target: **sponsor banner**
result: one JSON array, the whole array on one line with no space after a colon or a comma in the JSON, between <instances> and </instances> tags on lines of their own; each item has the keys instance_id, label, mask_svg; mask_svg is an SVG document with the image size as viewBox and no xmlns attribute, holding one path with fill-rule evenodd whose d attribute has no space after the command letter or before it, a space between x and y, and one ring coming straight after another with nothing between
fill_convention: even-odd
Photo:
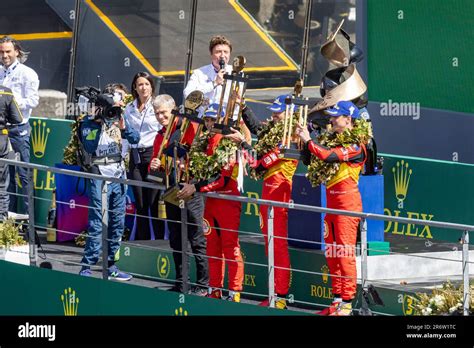
<instances>
[{"instance_id":1,"label":"sponsor banner","mask_svg":"<svg viewBox=\"0 0 474 348\"><path fill-rule=\"evenodd\" d=\"M87 315L149 315L172 316L219 315L297 315L305 314L291 311L284 311L241 303L234 303L226 301L220 301L218 306L209 305L216 300L166 291L160 291L154 288L149 288L79 276L77 275L40 268L23 266L0 260L0 274L2 274L2 286L0 290L0 315L82 316ZM23 286L26 278L34 286Z\"/></svg>"},{"instance_id":2,"label":"sponsor banner","mask_svg":"<svg viewBox=\"0 0 474 348\"><path fill-rule=\"evenodd\" d=\"M463 224L474 225L474 217L472 213L472 198L474 194L474 184L471 179L474 175L474 165L389 155L384 155L385 197L384 215L417 219L428 221L432 220ZM404 236L408 239L413 238L424 239L429 243L434 240L439 240L458 243L463 231L392 222L385 222L385 234Z\"/></svg>"},{"instance_id":3,"label":"sponsor banner","mask_svg":"<svg viewBox=\"0 0 474 348\"><path fill-rule=\"evenodd\" d=\"M72 240L83 231L88 229L88 212L89 200L87 192L87 179L61 174L55 174L56 183L57 229L57 242ZM69 170L80 171L80 166L71 166L57 163L55 167Z\"/></svg>"},{"instance_id":4,"label":"sponsor banner","mask_svg":"<svg viewBox=\"0 0 474 348\"><path fill-rule=\"evenodd\" d=\"M39 164L54 167L56 163L62 162L63 152L69 141L71 130L70 126L73 121L67 120L56 120L45 118L32 117L29 121L31 127L30 146L30 159L31 163ZM34 169L34 180L35 196L39 198L35 200L35 224L41 226L46 226L49 206L51 205L52 191L56 188L55 175L48 171L39 171Z\"/></svg>"},{"instance_id":5,"label":"sponsor banner","mask_svg":"<svg viewBox=\"0 0 474 348\"><path fill-rule=\"evenodd\" d=\"M288 296L288 302L290 306L327 305L331 303L333 298L331 282L329 271L324 254L318 251L308 251L294 248L290 248L290 256L292 268L290 290ZM121 246L121 253L120 268L124 271L156 278L163 282L169 280L171 284L175 278L174 265L171 251L166 241L160 241L156 246L156 250L141 248L137 245L129 244ZM250 297L256 300L262 300L268 296L268 268L262 238L260 242L251 242L241 241L241 250L244 262L244 272L243 291L246 297ZM376 286L377 290L385 305L384 307L371 303L370 308L375 312L386 313L394 315L413 315L413 295L412 288L400 286L395 289L384 288ZM190 269L190 281L195 283L195 264L191 256ZM354 303L355 308L359 308L362 302L360 286L358 286L357 299ZM227 285L227 276L224 282L224 289Z\"/></svg>"}]
</instances>

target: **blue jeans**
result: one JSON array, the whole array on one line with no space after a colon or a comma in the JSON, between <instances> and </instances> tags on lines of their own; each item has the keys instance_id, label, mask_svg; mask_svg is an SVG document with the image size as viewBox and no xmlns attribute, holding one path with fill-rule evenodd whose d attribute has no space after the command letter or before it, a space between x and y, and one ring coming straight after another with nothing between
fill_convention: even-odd
<instances>
[{"instance_id":1,"label":"blue jeans","mask_svg":"<svg viewBox=\"0 0 474 348\"><path fill-rule=\"evenodd\" d=\"M89 196L89 208L88 217L89 221L88 236L85 246L83 260L80 262L85 266L95 265L97 262L101 253L102 243L102 232L101 199L102 181L98 180L89 180L90 185ZM120 241L124 231L126 187L118 183L108 183L107 197L108 205L108 260L109 266L114 263L114 257L120 246Z\"/></svg>"},{"instance_id":2,"label":"blue jeans","mask_svg":"<svg viewBox=\"0 0 474 348\"><path fill-rule=\"evenodd\" d=\"M19 153L21 162L30 162L30 138L31 128L28 122L25 124L14 126L9 128L9 136L10 142L15 153ZM15 172L17 172L19 176L22 188L17 192L27 196L23 198L24 201L25 213L28 213L28 197L27 199L29 181L27 173L28 169L23 167L18 167L10 166L10 176L8 188L8 192L12 193L16 193L16 182L15 184L16 177ZM9 209L10 211L20 213L17 209L17 196L12 194L10 198Z\"/></svg>"}]
</instances>

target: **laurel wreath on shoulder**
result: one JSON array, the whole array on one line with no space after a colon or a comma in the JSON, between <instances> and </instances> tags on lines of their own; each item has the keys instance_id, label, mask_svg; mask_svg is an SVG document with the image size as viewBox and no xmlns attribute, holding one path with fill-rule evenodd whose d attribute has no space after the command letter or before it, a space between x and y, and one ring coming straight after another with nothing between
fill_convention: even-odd
<instances>
[{"instance_id":1,"label":"laurel wreath on shoulder","mask_svg":"<svg viewBox=\"0 0 474 348\"><path fill-rule=\"evenodd\" d=\"M134 101L134 98L132 94L126 94L123 99L124 100L122 100L125 106Z\"/></svg>"},{"instance_id":2,"label":"laurel wreath on shoulder","mask_svg":"<svg viewBox=\"0 0 474 348\"><path fill-rule=\"evenodd\" d=\"M342 146L347 147L354 144L367 144L372 136L372 125L364 119L355 120L353 128L350 130L346 130L342 133L323 132L317 139L319 144L326 147L331 148ZM340 163L327 163L312 155L310 164L306 176L313 187L315 187L321 184L325 184L332 179L339 169L340 167Z\"/></svg>"},{"instance_id":3,"label":"laurel wreath on shoulder","mask_svg":"<svg viewBox=\"0 0 474 348\"><path fill-rule=\"evenodd\" d=\"M222 138L212 156L208 156L206 153L208 142L210 136L208 131L207 131L195 141L191 147L189 155L190 159L189 166L190 173L197 181L206 180L218 174L224 166L228 164L229 158L235 154L238 148L236 144L231 140L226 138Z\"/></svg>"},{"instance_id":4,"label":"laurel wreath on shoulder","mask_svg":"<svg viewBox=\"0 0 474 348\"><path fill-rule=\"evenodd\" d=\"M70 139L67 145L64 149L63 154L63 158L62 163L68 165L76 165L79 163L77 158L78 154L79 141L78 134L78 129L81 121L86 115L79 115L75 121L70 124L71 131L70 135Z\"/></svg>"},{"instance_id":5,"label":"laurel wreath on shoulder","mask_svg":"<svg viewBox=\"0 0 474 348\"><path fill-rule=\"evenodd\" d=\"M284 122L282 121L275 122L271 119L261 130L257 135L258 140L254 148L258 158L275 149L278 144L282 142L284 127ZM258 171L257 172L255 168L251 168L250 173L250 177L255 180L263 179L266 171ZM299 113L295 112L293 116L292 123L292 127L296 127L295 126L299 118Z\"/></svg>"}]
</instances>

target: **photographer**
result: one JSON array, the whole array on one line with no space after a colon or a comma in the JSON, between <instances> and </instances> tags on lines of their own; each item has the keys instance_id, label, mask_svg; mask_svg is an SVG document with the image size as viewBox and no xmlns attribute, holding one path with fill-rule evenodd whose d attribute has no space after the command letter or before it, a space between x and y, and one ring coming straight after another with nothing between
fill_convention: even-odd
<instances>
[{"instance_id":1,"label":"photographer","mask_svg":"<svg viewBox=\"0 0 474 348\"><path fill-rule=\"evenodd\" d=\"M83 166L89 172L107 177L125 178L125 166L121 155L122 139L126 139L131 144L137 144L140 138L138 132L132 128L127 126L125 121L122 117L119 98L114 98L114 94L100 94L95 101L95 115L84 118L79 127L79 135L80 147ZM108 257L109 279L124 281L130 280L133 276L119 271L115 264L114 257L120 246L120 241L124 231L126 185L117 183L105 183L101 180L89 180L90 184L89 197L90 201L88 237L85 247L81 270L79 274L85 276L91 276L90 266L97 264L102 244L101 234L102 230L101 201L102 184L107 185L108 217Z\"/></svg>"}]
</instances>

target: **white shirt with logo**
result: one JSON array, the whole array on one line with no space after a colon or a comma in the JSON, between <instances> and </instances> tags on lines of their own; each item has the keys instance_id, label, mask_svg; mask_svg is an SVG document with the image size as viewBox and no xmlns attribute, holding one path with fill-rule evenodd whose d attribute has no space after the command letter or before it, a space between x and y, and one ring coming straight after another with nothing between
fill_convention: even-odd
<instances>
[{"instance_id":1,"label":"white shirt with logo","mask_svg":"<svg viewBox=\"0 0 474 348\"><path fill-rule=\"evenodd\" d=\"M105 123L102 125L102 129L96 152L95 150L95 155L99 157L108 156L106 157L111 157L119 155L121 156L122 149L121 142L121 134L120 130L117 126L113 125L108 128ZM98 165L99 170L101 174L105 176L110 177L120 178L125 177L125 168L123 160L118 162L105 165Z\"/></svg>"}]
</instances>

